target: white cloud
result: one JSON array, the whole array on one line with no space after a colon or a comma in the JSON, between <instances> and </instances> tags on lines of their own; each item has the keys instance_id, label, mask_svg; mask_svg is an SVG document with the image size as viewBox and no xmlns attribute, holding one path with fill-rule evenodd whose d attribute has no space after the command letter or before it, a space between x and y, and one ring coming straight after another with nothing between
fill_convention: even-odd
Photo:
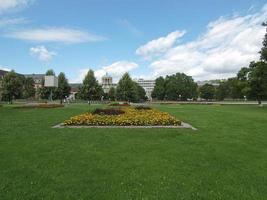
<instances>
[{"instance_id":1,"label":"white cloud","mask_svg":"<svg viewBox=\"0 0 267 200\"><path fill-rule=\"evenodd\" d=\"M0 70L8 71L12 71L11 70L9 67L0 65Z\"/></svg>"},{"instance_id":2,"label":"white cloud","mask_svg":"<svg viewBox=\"0 0 267 200\"><path fill-rule=\"evenodd\" d=\"M19 24L23 24L28 23L28 22L29 21L24 18L3 18L1 19L0 20L0 28L3 27L15 25Z\"/></svg>"},{"instance_id":3,"label":"white cloud","mask_svg":"<svg viewBox=\"0 0 267 200\"><path fill-rule=\"evenodd\" d=\"M235 15L231 17L220 17L219 19L208 24L206 32L195 40L176 45L169 49L164 54L153 61L150 66L153 72L151 76L156 77L162 75L172 74L178 72L183 72L194 77L196 79L201 80L205 79L224 78L234 76L240 68L248 65L250 61L257 60L260 58L258 53L262 45L262 41L265 33L265 28L261 26L261 22L266 21L267 15L267 4L261 10L256 13L244 15L246 16ZM147 50L140 54L144 55L155 54L157 55L157 51ZM164 49L166 45L159 45L156 49ZM147 44L152 42L158 40L153 40Z\"/></svg>"},{"instance_id":4,"label":"white cloud","mask_svg":"<svg viewBox=\"0 0 267 200\"><path fill-rule=\"evenodd\" d=\"M2 13L11 11L15 10L20 9L29 5L32 1L33 0L0 0L0 14L2 14Z\"/></svg>"},{"instance_id":5,"label":"white cloud","mask_svg":"<svg viewBox=\"0 0 267 200\"><path fill-rule=\"evenodd\" d=\"M115 82L119 80L124 73L129 72L137 68L138 66L138 64L133 62L125 61L119 61L110 65L101 67L101 69L95 71L95 74L99 81L100 79L101 81L101 77L105 75L107 73L113 77L113 79Z\"/></svg>"},{"instance_id":6,"label":"white cloud","mask_svg":"<svg viewBox=\"0 0 267 200\"><path fill-rule=\"evenodd\" d=\"M47 62L51 61L56 54L56 52L50 51L48 51L46 47L42 46L38 46L34 47L31 47L30 49L30 53L31 55L36 57L40 60L46 62Z\"/></svg>"},{"instance_id":7,"label":"white cloud","mask_svg":"<svg viewBox=\"0 0 267 200\"><path fill-rule=\"evenodd\" d=\"M113 82L117 82L121 77L124 73L129 72L137 68L138 68L138 64L134 63L135 62L123 61L119 61L107 66L103 66L99 69L95 71L95 75L99 82L100 81L101 83L101 79L107 72L113 78ZM80 69L78 73L79 73L77 78L70 82L82 82L82 81L89 70L91 68L87 68L85 69Z\"/></svg>"},{"instance_id":8,"label":"white cloud","mask_svg":"<svg viewBox=\"0 0 267 200\"><path fill-rule=\"evenodd\" d=\"M164 53L165 52L173 46L177 41L180 38L185 34L185 31L175 31L173 32L172 32L165 37L161 37L157 39L153 40L142 46L137 49L136 52L137 55L140 55L146 58Z\"/></svg>"},{"instance_id":9,"label":"white cloud","mask_svg":"<svg viewBox=\"0 0 267 200\"><path fill-rule=\"evenodd\" d=\"M75 29L63 28L59 28L53 27L55 28L31 29L24 30L12 32L6 35L8 37L24 40L36 42L56 42L71 43L92 42L102 41L107 39L103 37L98 35L91 34L87 32Z\"/></svg>"}]
</instances>

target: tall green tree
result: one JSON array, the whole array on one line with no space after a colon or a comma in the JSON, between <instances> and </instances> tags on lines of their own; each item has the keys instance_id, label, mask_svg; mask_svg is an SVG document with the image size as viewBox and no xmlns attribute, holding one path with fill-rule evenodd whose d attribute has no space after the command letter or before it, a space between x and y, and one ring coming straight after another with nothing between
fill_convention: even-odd
<instances>
[{"instance_id":1,"label":"tall green tree","mask_svg":"<svg viewBox=\"0 0 267 200\"><path fill-rule=\"evenodd\" d=\"M34 83L35 85L33 78L29 77L27 78L23 78L23 98L29 99L27 98L33 98L35 95L36 89L35 91Z\"/></svg>"},{"instance_id":2,"label":"tall green tree","mask_svg":"<svg viewBox=\"0 0 267 200\"><path fill-rule=\"evenodd\" d=\"M160 100L164 100L165 96L165 81L163 77L162 76L158 77L155 81L155 86L153 90L151 95L153 99L154 98Z\"/></svg>"},{"instance_id":3,"label":"tall green tree","mask_svg":"<svg viewBox=\"0 0 267 200\"><path fill-rule=\"evenodd\" d=\"M186 74L182 73L176 73L175 75L167 76L165 79L165 91L166 99L169 100L185 100L195 98L197 97L197 84L196 84L191 76L187 76Z\"/></svg>"},{"instance_id":4,"label":"tall green tree","mask_svg":"<svg viewBox=\"0 0 267 200\"><path fill-rule=\"evenodd\" d=\"M63 99L69 96L71 88L65 75L62 71L58 76L58 88L56 88L55 92L57 99L61 99L60 100L61 105L63 103Z\"/></svg>"},{"instance_id":5,"label":"tall green tree","mask_svg":"<svg viewBox=\"0 0 267 200\"><path fill-rule=\"evenodd\" d=\"M116 89L113 87L111 87L107 95L108 100L115 101L116 97Z\"/></svg>"},{"instance_id":6,"label":"tall green tree","mask_svg":"<svg viewBox=\"0 0 267 200\"><path fill-rule=\"evenodd\" d=\"M23 80L22 76L19 75L15 73L16 72L12 70L12 71L6 74L3 79L2 82L3 94L2 92L3 99L9 101L11 104L13 101L13 99L20 98L22 95L23 84Z\"/></svg>"},{"instance_id":7,"label":"tall green tree","mask_svg":"<svg viewBox=\"0 0 267 200\"><path fill-rule=\"evenodd\" d=\"M228 97L229 97L229 91L228 82L226 81L222 81L224 82L220 82L219 86L216 89L215 93L216 99L221 101Z\"/></svg>"},{"instance_id":8,"label":"tall green tree","mask_svg":"<svg viewBox=\"0 0 267 200\"><path fill-rule=\"evenodd\" d=\"M229 78L227 82L228 86L229 98L234 99L243 99L243 97L242 88L240 84L240 80L236 77L232 78Z\"/></svg>"},{"instance_id":9,"label":"tall green tree","mask_svg":"<svg viewBox=\"0 0 267 200\"><path fill-rule=\"evenodd\" d=\"M257 61L259 62L251 62L251 64L249 66L248 77L248 81L250 88L250 96L258 101L258 104L261 105L262 100L267 98L267 63L262 61Z\"/></svg>"},{"instance_id":10,"label":"tall green tree","mask_svg":"<svg viewBox=\"0 0 267 200\"><path fill-rule=\"evenodd\" d=\"M260 57L262 61L267 62L267 28L266 31L263 42L262 41L263 47L261 49L260 53ZM262 24L264 27L267 27L267 21Z\"/></svg>"},{"instance_id":11,"label":"tall green tree","mask_svg":"<svg viewBox=\"0 0 267 200\"><path fill-rule=\"evenodd\" d=\"M89 70L83 81L83 83L81 87L79 89L79 97L82 99L87 100L90 104L90 101L95 100L100 100L102 95L103 95L103 91L101 86L99 85L97 80L96 79L94 75L94 71L93 70Z\"/></svg>"},{"instance_id":12,"label":"tall green tree","mask_svg":"<svg viewBox=\"0 0 267 200\"><path fill-rule=\"evenodd\" d=\"M134 88L136 96L136 98L134 102L143 102L147 100L145 89L137 83L135 81L134 83Z\"/></svg>"},{"instance_id":13,"label":"tall green tree","mask_svg":"<svg viewBox=\"0 0 267 200\"><path fill-rule=\"evenodd\" d=\"M128 73L125 73L119 81L116 90L116 95L118 100L133 102L137 99L136 98L137 94L135 85L133 81Z\"/></svg>"},{"instance_id":14,"label":"tall green tree","mask_svg":"<svg viewBox=\"0 0 267 200\"><path fill-rule=\"evenodd\" d=\"M200 89L200 97L207 100L211 100L214 99L215 91L215 87L213 85L206 83L208 84L205 84L201 87L200 87L199 91Z\"/></svg>"}]
</instances>

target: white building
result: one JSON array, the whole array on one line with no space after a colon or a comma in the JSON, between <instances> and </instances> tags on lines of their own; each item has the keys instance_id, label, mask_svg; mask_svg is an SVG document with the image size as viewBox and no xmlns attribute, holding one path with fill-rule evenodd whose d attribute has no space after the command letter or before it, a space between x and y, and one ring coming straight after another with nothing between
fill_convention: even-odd
<instances>
[{"instance_id":1,"label":"white building","mask_svg":"<svg viewBox=\"0 0 267 200\"><path fill-rule=\"evenodd\" d=\"M146 93L147 98L150 100L152 99L151 94L155 86L155 80L148 80L142 79L133 80L136 82L142 87L143 87Z\"/></svg>"},{"instance_id":2,"label":"white building","mask_svg":"<svg viewBox=\"0 0 267 200\"><path fill-rule=\"evenodd\" d=\"M104 93L108 93L109 91L112 87L116 88L116 84L113 83L113 81L112 77L107 74L102 77L102 81L101 84L104 91Z\"/></svg>"}]
</instances>

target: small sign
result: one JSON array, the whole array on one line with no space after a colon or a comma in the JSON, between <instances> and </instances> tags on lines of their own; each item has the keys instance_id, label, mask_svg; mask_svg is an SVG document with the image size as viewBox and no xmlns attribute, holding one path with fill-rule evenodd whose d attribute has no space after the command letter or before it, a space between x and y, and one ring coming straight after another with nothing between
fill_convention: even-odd
<instances>
[{"instance_id":1,"label":"small sign","mask_svg":"<svg viewBox=\"0 0 267 200\"><path fill-rule=\"evenodd\" d=\"M45 76L45 82L44 86L47 87L58 87L58 78L55 76L51 75L49 76Z\"/></svg>"}]
</instances>

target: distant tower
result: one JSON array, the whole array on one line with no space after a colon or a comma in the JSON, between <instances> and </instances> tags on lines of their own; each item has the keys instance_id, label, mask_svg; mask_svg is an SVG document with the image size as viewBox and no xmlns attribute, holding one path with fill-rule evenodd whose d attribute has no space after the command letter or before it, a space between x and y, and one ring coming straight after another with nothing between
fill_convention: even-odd
<instances>
[{"instance_id":1,"label":"distant tower","mask_svg":"<svg viewBox=\"0 0 267 200\"><path fill-rule=\"evenodd\" d=\"M102 77L102 87L104 91L104 93L108 93L111 87L115 86L114 85L112 81L112 77L108 75L108 73L105 73L107 74Z\"/></svg>"},{"instance_id":2,"label":"distant tower","mask_svg":"<svg viewBox=\"0 0 267 200\"><path fill-rule=\"evenodd\" d=\"M108 75L108 73L105 73L107 74L102 77L102 85L108 85L108 86L112 85L112 77Z\"/></svg>"}]
</instances>

